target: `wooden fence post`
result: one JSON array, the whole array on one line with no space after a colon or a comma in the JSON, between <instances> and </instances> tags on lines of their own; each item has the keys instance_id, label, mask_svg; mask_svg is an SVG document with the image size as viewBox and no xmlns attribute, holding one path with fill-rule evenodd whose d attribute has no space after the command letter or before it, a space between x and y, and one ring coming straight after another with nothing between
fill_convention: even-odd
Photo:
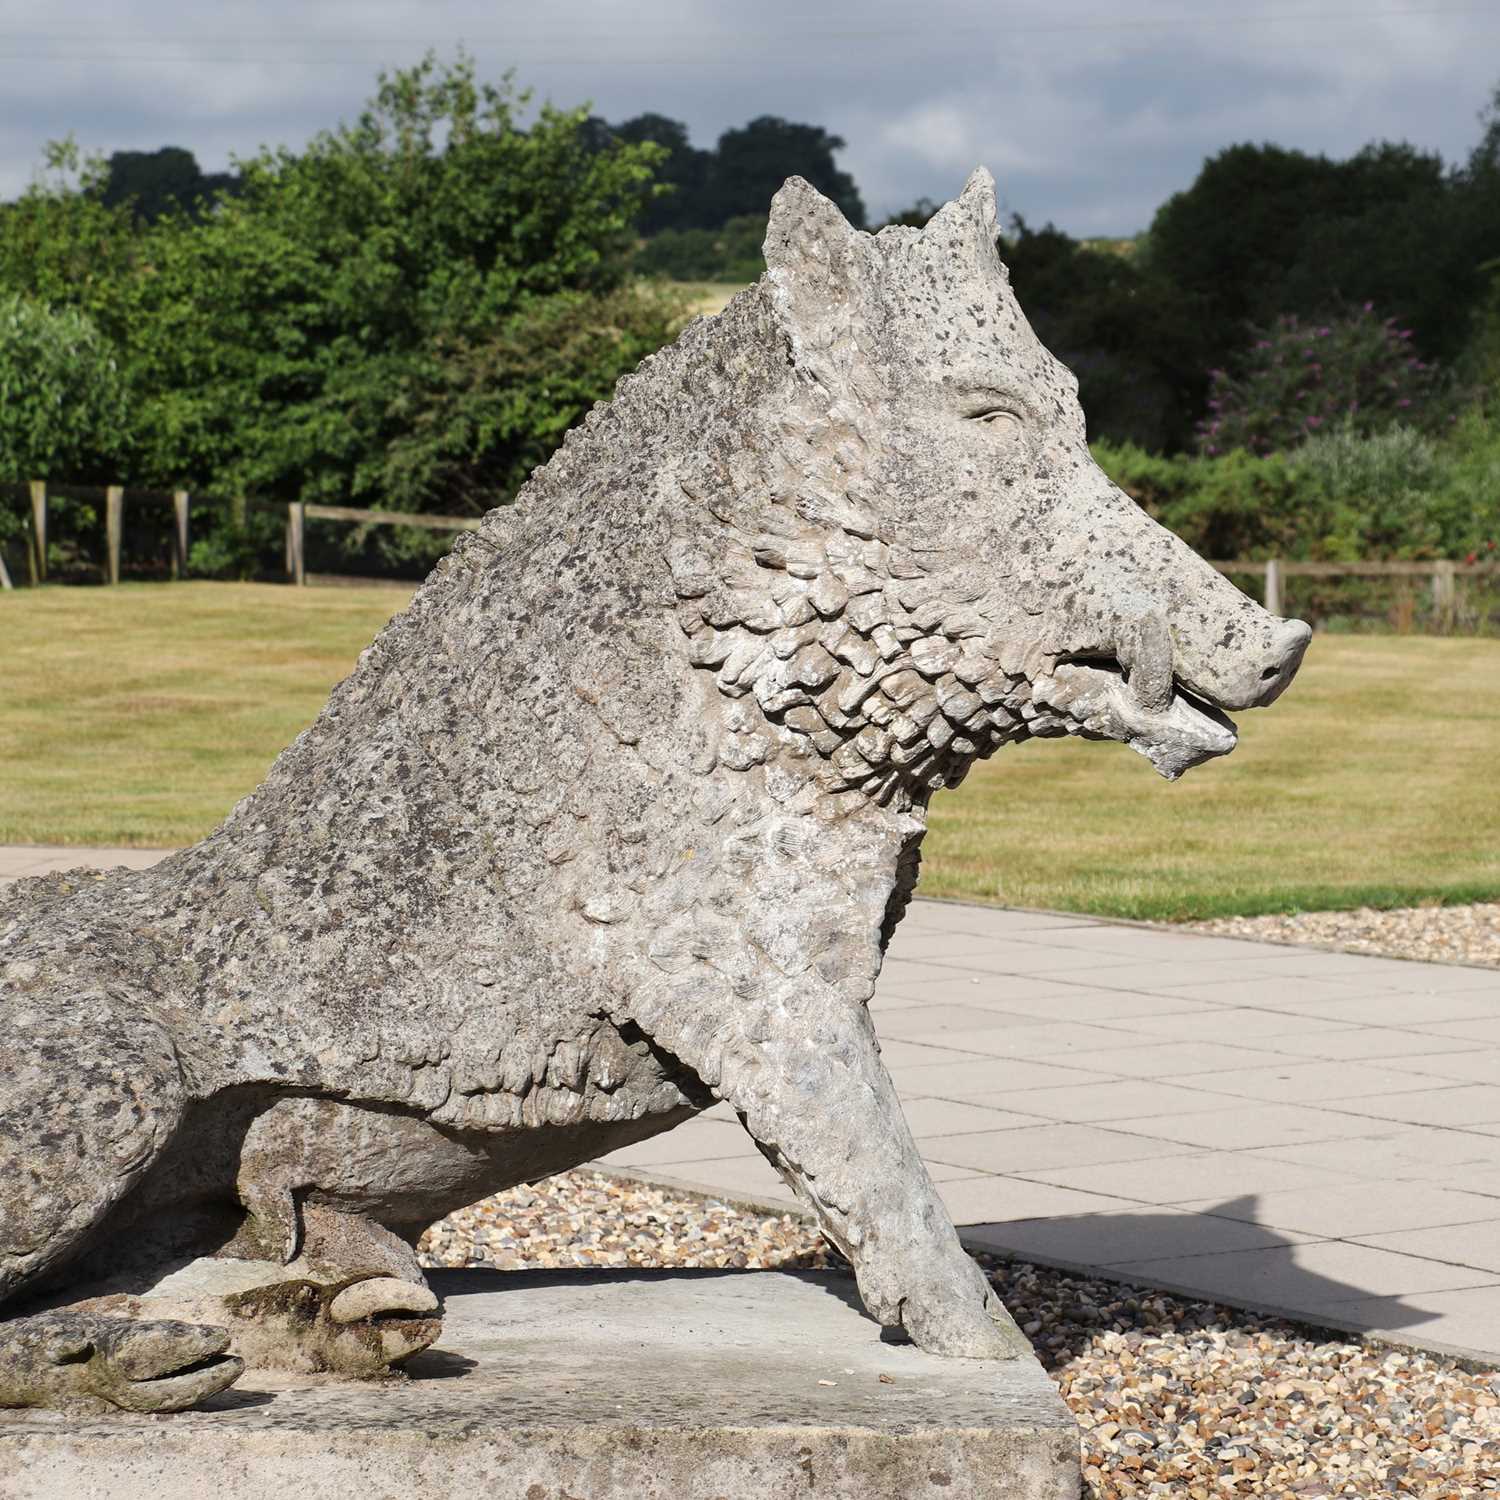
<instances>
[{"instance_id":1,"label":"wooden fence post","mask_svg":"<svg viewBox=\"0 0 1500 1500\"><path fill-rule=\"evenodd\" d=\"M174 538L172 568L174 578L185 579L187 575L189 538L189 493L183 490L173 492L174 524Z\"/></svg>"},{"instance_id":2,"label":"wooden fence post","mask_svg":"<svg viewBox=\"0 0 1500 1500\"><path fill-rule=\"evenodd\" d=\"M1264 606L1269 613L1278 616L1282 614L1282 572L1280 559L1271 559L1266 562L1264 594Z\"/></svg>"},{"instance_id":3,"label":"wooden fence post","mask_svg":"<svg viewBox=\"0 0 1500 1500\"><path fill-rule=\"evenodd\" d=\"M304 531L305 527L305 502L289 502L286 523L286 568L291 581L298 586L305 585Z\"/></svg>"},{"instance_id":4,"label":"wooden fence post","mask_svg":"<svg viewBox=\"0 0 1500 1500\"><path fill-rule=\"evenodd\" d=\"M1456 612L1456 564L1450 560L1441 560L1433 563L1432 587L1434 622L1444 629L1452 629Z\"/></svg>"},{"instance_id":5,"label":"wooden fence post","mask_svg":"<svg viewBox=\"0 0 1500 1500\"><path fill-rule=\"evenodd\" d=\"M46 482L42 480L31 480L30 487L32 523L33 568L36 582L45 582L47 573L47 505Z\"/></svg>"},{"instance_id":6,"label":"wooden fence post","mask_svg":"<svg viewBox=\"0 0 1500 1500\"><path fill-rule=\"evenodd\" d=\"M123 527L123 486L107 486L106 498L107 579L112 586L118 584L120 573L120 561Z\"/></svg>"}]
</instances>

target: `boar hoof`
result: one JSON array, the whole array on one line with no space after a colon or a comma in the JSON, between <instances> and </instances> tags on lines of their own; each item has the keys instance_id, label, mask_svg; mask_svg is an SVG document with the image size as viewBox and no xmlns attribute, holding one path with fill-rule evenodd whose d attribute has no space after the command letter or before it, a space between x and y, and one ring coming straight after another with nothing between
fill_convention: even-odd
<instances>
[{"instance_id":1,"label":"boar hoof","mask_svg":"<svg viewBox=\"0 0 1500 1500\"><path fill-rule=\"evenodd\" d=\"M0 1327L0 1406L45 1407L80 1413L96 1413L113 1409L144 1413L171 1412L189 1408L232 1385L245 1368L242 1360L226 1352L231 1341L226 1329L163 1319L137 1320L57 1311L19 1319Z\"/></svg>"},{"instance_id":2,"label":"boar hoof","mask_svg":"<svg viewBox=\"0 0 1500 1500\"><path fill-rule=\"evenodd\" d=\"M440 1302L425 1285L390 1277L367 1277L339 1287L299 1279L260 1287L224 1299L236 1345L253 1367L368 1378L387 1375L402 1361L431 1345L442 1332Z\"/></svg>"},{"instance_id":3,"label":"boar hoof","mask_svg":"<svg viewBox=\"0 0 1500 1500\"><path fill-rule=\"evenodd\" d=\"M389 1277L373 1277L355 1283L337 1294L329 1304L329 1316L335 1323L346 1324L369 1318L396 1316L400 1313L422 1314L435 1312L439 1306L438 1298L427 1286Z\"/></svg>"},{"instance_id":4,"label":"boar hoof","mask_svg":"<svg viewBox=\"0 0 1500 1500\"><path fill-rule=\"evenodd\" d=\"M953 1358L1008 1360L1032 1353L1029 1342L993 1291L984 1284L978 1296L967 1290L961 1296L948 1295L928 1303L909 1298L902 1307L902 1323L910 1338L926 1352Z\"/></svg>"}]
</instances>

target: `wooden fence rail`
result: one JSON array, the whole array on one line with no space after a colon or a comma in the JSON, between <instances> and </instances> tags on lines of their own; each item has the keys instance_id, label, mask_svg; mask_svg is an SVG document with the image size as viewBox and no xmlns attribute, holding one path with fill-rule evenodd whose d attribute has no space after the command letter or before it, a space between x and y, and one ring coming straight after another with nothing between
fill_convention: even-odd
<instances>
[{"instance_id":1,"label":"wooden fence rail","mask_svg":"<svg viewBox=\"0 0 1500 1500\"><path fill-rule=\"evenodd\" d=\"M382 511L298 502L286 503L286 570L289 578L300 585L306 582L304 534L306 519L343 521L361 524L402 525L441 531L474 530L480 526L480 518ZM245 498L191 496L187 490L166 491L131 489L127 494L131 502L170 503L173 508L171 571L173 578L186 577L188 568L190 507L193 503L246 508ZM49 483L35 479L29 483L30 509L27 566L31 583L46 582ZM110 585L119 583L127 491L124 486L106 486L102 491L105 504L105 576ZM76 498L98 495L99 487L53 486L49 495ZM0 556L0 589L12 588L12 581ZM278 505L271 501L255 501L256 505Z\"/></svg>"},{"instance_id":2,"label":"wooden fence rail","mask_svg":"<svg viewBox=\"0 0 1500 1500\"><path fill-rule=\"evenodd\" d=\"M1500 576L1500 562L1460 563L1445 559L1411 561L1321 562L1234 559L1213 561L1210 565L1225 574L1262 577L1264 603L1272 613L1281 614L1288 577L1345 578L1429 578L1434 613L1440 621L1451 623L1457 609L1458 585L1461 580ZM385 511L290 501L285 508L285 569L290 582L306 584L305 527L308 520L338 521L364 525L397 525L444 531L477 530L479 518ZM193 497L186 491L131 490L127 493L132 502L171 503L173 510L171 576L182 578L187 574L190 503L228 504L244 510L245 498ZM30 533L27 563L32 583L46 581L48 482L30 481ZM121 486L105 487L106 575L111 584L119 582L127 489ZM99 493L97 487L59 486L52 492L74 496ZM0 557L0 589L13 586ZM257 501L258 505L276 505L281 502Z\"/></svg>"},{"instance_id":3,"label":"wooden fence rail","mask_svg":"<svg viewBox=\"0 0 1500 1500\"><path fill-rule=\"evenodd\" d=\"M1214 561L1211 565L1225 574L1241 573L1264 577L1264 606L1274 614L1282 614L1283 579L1289 576L1335 578L1424 577L1430 579L1434 611L1442 619L1451 619L1457 607L1458 583L1461 579L1480 578L1500 574L1500 563L1478 562L1470 564L1443 559L1416 561L1399 560L1338 563L1289 561L1271 559L1260 561L1237 560Z\"/></svg>"}]
</instances>

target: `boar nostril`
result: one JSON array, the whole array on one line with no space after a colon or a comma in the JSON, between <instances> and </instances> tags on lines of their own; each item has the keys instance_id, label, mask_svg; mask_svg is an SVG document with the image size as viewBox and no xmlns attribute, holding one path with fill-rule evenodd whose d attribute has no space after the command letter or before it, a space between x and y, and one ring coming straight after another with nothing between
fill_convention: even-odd
<instances>
[{"instance_id":1,"label":"boar nostril","mask_svg":"<svg viewBox=\"0 0 1500 1500\"><path fill-rule=\"evenodd\" d=\"M1263 682L1272 680L1279 675L1282 667L1273 665L1265 668L1261 674L1261 679Z\"/></svg>"}]
</instances>

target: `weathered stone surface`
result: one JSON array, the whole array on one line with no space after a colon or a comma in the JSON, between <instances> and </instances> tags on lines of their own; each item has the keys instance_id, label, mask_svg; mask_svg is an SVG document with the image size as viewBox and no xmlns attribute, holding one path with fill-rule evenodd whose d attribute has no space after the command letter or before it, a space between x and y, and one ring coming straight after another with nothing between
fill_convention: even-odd
<instances>
[{"instance_id":1,"label":"weathered stone surface","mask_svg":"<svg viewBox=\"0 0 1500 1500\"><path fill-rule=\"evenodd\" d=\"M148 870L99 881L23 881L0 898L0 1290L14 1315L51 1301L50 1321L0 1324L0 1403L171 1405L234 1373L233 1359L355 1374L431 1341L438 1321L378 1288L422 1280L410 1245L426 1224L500 1189L609 1153L725 1099L852 1263L868 1310L937 1354L1009 1358L1027 1346L961 1247L906 1128L866 1010L885 947L914 887L928 798L1006 742L1069 734L1126 741L1169 778L1234 744L1223 710L1270 702L1296 671L1308 630L1265 614L1115 489L1090 460L1073 379L1028 329L994 249L994 186L983 172L924 229L857 234L804 182L787 183L769 220L766 277L625 379L508 508L462 539L253 794L204 842ZM199 1256L261 1264L254 1286L212 1290L188 1320L230 1329L231 1353L204 1357L205 1336L174 1316L162 1282ZM119 1365L117 1317L156 1317L147 1364Z\"/></svg>"},{"instance_id":2,"label":"weathered stone surface","mask_svg":"<svg viewBox=\"0 0 1500 1500\"><path fill-rule=\"evenodd\" d=\"M409 1382L329 1385L255 1372L202 1409L177 1416L68 1420L54 1413L0 1413L0 1496L5 1500L71 1500L95 1494L117 1500L237 1500L294 1494L305 1500L348 1500L352 1495L606 1500L770 1497L794 1494L867 1500L970 1497L974 1500L1075 1500L1079 1481L1078 1437L1071 1416L1033 1357L984 1363L943 1361L912 1346L881 1342L880 1329L860 1312L852 1279L832 1273L501 1273L470 1271L432 1274L450 1309L443 1347L411 1360Z\"/></svg>"}]
</instances>

